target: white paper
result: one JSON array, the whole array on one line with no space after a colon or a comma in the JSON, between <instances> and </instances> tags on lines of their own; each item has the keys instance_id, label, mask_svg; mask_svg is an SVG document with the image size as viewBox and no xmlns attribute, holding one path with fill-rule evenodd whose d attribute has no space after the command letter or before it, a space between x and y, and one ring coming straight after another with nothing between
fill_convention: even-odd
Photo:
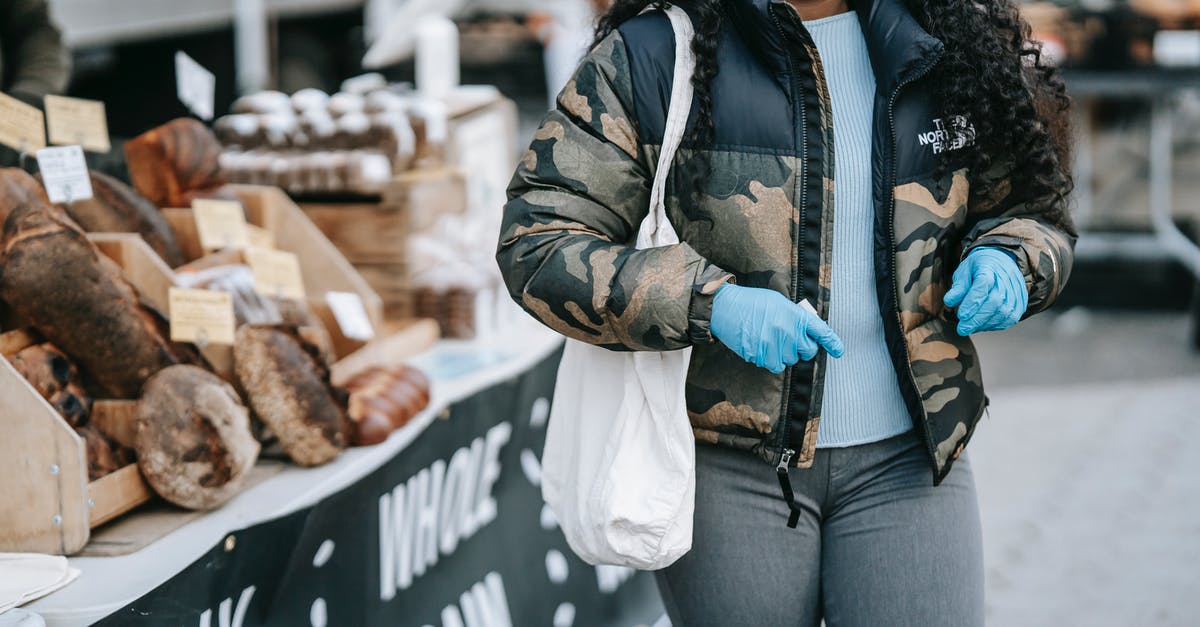
<instances>
[{"instance_id":1,"label":"white paper","mask_svg":"<svg viewBox=\"0 0 1200 627\"><path fill-rule=\"evenodd\" d=\"M330 291L325 294L325 299L331 310L344 336L350 339L361 341L368 341L374 337L375 333L366 311L362 300L358 294L351 292Z\"/></svg>"},{"instance_id":2,"label":"white paper","mask_svg":"<svg viewBox=\"0 0 1200 627\"><path fill-rule=\"evenodd\" d=\"M214 111L215 75L206 69L182 51L177 51L175 57L175 64L177 87L177 93L179 100L201 119L212 120Z\"/></svg>"},{"instance_id":3,"label":"white paper","mask_svg":"<svg viewBox=\"0 0 1200 627\"><path fill-rule=\"evenodd\" d=\"M92 198L93 194L87 167L82 148L76 144L71 146L41 148L37 151L36 155L43 184L52 203L63 203Z\"/></svg>"}]
</instances>

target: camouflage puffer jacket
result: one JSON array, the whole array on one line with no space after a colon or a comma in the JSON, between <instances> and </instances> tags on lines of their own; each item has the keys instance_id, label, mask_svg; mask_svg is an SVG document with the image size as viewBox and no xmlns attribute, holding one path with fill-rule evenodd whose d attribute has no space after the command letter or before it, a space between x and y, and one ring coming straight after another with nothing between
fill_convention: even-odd
<instances>
[{"instance_id":1,"label":"camouflage puffer jacket","mask_svg":"<svg viewBox=\"0 0 1200 627\"><path fill-rule=\"evenodd\" d=\"M670 92L674 58L672 29L664 15L649 12L627 22L590 51L535 135L511 183L497 258L513 298L535 317L562 335L617 350L670 350L694 346L685 394L696 439L753 451L771 463L811 466L821 414L825 353L776 375L747 363L709 334L713 292L724 282L776 290L798 301L805 297L827 318L834 217L834 142L829 96L816 49L794 10L782 0L728 0L728 19L718 46L719 71L712 86L715 141L705 154L712 168L697 186L693 179L695 152L679 151L668 185L667 211L682 244L638 251L630 245L646 212ZM1027 317L1049 306L1062 290L1072 264L1075 233L1065 207L1022 199L1020 181L1001 182L987 199L972 194L966 169L939 168L937 157L963 148L945 139L946 124L974 129L964 115L941 121L931 108L929 72L939 61L944 46L921 28L899 0L854 0L877 79L873 144L874 252L880 313L898 384L917 430L927 445L934 483L940 482L968 441L987 404L978 357L971 340L955 333L956 315L941 301L957 265L975 246L994 246L1013 252L1031 294Z\"/></svg>"}]
</instances>

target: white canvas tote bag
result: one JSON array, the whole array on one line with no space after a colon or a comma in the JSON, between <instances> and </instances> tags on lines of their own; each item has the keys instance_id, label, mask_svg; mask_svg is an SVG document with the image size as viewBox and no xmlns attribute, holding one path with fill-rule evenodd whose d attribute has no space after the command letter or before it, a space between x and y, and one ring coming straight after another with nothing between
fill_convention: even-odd
<instances>
[{"instance_id":1,"label":"white canvas tote bag","mask_svg":"<svg viewBox=\"0 0 1200 627\"><path fill-rule=\"evenodd\" d=\"M618 565L653 571L668 566L691 549L695 483L694 438L686 410L683 392L692 348L666 352L614 352L568 338L558 372L542 463L542 495L557 519L572 549L588 563ZM675 35L675 67L663 141L651 193L649 210L637 233L637 249L676 244L680 240L665 214L663 189L683 133L693 99L692 79L695 63L690 46L694 29L685 11L670 5L666 10Z\"/></svg>"}]
</instances>

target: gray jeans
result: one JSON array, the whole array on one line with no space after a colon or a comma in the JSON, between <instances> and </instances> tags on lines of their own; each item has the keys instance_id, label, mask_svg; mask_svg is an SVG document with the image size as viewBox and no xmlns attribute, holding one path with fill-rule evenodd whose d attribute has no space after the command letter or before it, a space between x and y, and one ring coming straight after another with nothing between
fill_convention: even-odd
<instances>
[{"instance_id":1,"label":"gray jeans","mask_svg":"<svg viewBox=\"0 0 1200 627\"><path fill-rule=\"evenodd\" d=\"M879 442L844 448L817 449L813 468L790 471L795 497L805 510L796 529L786 527L788 512L773 468L748 453L698 444L694 538L692 550L672 566L656 573L657 584L674 627L747 625L752 626L818 626L822 618L829 627L920 626L969 627L983 625L984 579L981 530L973 477L965 455L959 459L942 485L933 488L927 453L913 431Z\"/></svg>"}]
</instances>

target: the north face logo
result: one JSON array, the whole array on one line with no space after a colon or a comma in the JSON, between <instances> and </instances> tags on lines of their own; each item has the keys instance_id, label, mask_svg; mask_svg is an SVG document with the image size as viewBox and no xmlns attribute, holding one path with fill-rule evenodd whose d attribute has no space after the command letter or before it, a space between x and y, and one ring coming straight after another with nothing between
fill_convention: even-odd
<instances>
[{"instance_id":1,"label":"the north face logo","mask_svg":"<svg viewBox=\"0 0 1200 627\"><path fill-rule=\"evenodd\" d=\"M918 134L918 139L921 146L932 146L934 154L961 149L974 143L976 135L974 127L965 116L961 115L952 116L948 129L945 122L940 118L932 119L934 129Z\"/></svg>"}]
</instances>

